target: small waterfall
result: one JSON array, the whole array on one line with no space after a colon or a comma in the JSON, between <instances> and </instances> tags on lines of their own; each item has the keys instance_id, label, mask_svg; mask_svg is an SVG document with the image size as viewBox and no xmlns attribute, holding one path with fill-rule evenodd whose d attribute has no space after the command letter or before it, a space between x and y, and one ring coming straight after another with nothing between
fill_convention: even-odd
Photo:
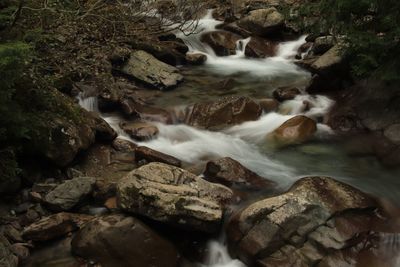
<instances>
[{"instance_id":1,"label":"small waterfall","mask_svg":"<svg viewBox=\"0 0 400 267\"><path fill-rule=\"evenodd\" d=\"M227 250L227 246L225 245L223 240L219 241L213 240L209 242L207 247L210 252L207 257L205 264L200 265L199 267L247 267L241 261L234 259L231 258Z\"/></svg>"},{"instance_id":2,"label":"small waterfall","mask_svg":"<svg viewBox=\"0 0 400 267\"><path fill-rule=\"evenodd\" d=\"M251 37L247 37L249 38L238 40L236 43L236 56L239 57L245 57L245 51L246 47L250 41L251 39Z\"/></svg>"},{"instance_id":3,"label":"small waterfall","mask_svg":"<svg viewBox=\"0 0 400 267\"><path fill-rule=\"evenodd\" d=\"M98 107L98 101L97 96L84 97L81 93L77 98L78 98L79 104L80 106L88 111L95 112L99 112Z\"/></svg>"}]
</instances>

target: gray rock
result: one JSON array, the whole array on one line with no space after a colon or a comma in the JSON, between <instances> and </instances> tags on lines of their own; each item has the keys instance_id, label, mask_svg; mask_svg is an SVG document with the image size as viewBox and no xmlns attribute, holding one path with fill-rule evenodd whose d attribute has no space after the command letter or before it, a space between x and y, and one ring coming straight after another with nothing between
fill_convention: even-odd
<instances>
[{"instance_id":1,"label":"gray rock","mask_svg":"<svg viewBox=\"0 0 400 267\"><path fill-rule=\"evenodd\" d=\"M329 71L333 68L338 66L339 65L343 62L343 55L340 44L337 44L330 49L316 60L316 61L312 63L311 67L315 72L320 73L325 73Z\"/></svg>"},{"instance_id":2,"label":"gray rock","mask_svg":"<svg viewBox=\"0 0 400 267\"><path fill-rule=\"evenodd\" d=\"M208 182L187 171L174 166L167 165L162 163L151 163L134 170L118 182L117 189L117 202L119 207L123 210L143 215L155 220L165 222L186 228L199 230L209 232L215 232L222 221L223 209L224 204L228 202L232 196L232 191L224 186Z\"/></svg>"},{"instance_id":3,"label":"gray rock","mask_svg":"<svg viewBox=\"0 0 400 267\"><path fill-rule=\"evenodd\" d=\"M65 181L61 184L48 193L45 197L45 202L51 209L56 210L61 210L66 211L71 209L91 193L95 184L96 179L92 177L80 177Z\"/></svg>"},{"instance_id":4,"label":"gray rock","mask_svg":"<svg viewBox=\"0 0 400 267\"><path fill-rule=\"evenodd\" d=\"M385 129L384 134L389 140L398 145L400 145L400 124L395 124L391 125Z\"/></svg>"},{"instance_id":5,"label":"gray rock","mask_svg":"<svg viewBox=\"0 0 400 267\"><path fill-rule=\"evenodd\" d=\"M183 76L180 74L178 69L160 61L154 57L150 54L144 51L139 50L131 53L129 61L126 64L122 69L122 72L148 85L162 90L174 87L178 85L183 80Z\"/></svg>"},{"instance_id":6,"label":"gray rock","mask_svg":"<svg viewBox=\"0 0 400 267\"><path fill-rule=\"evenodd\" d=\"M313 53L318 55L322 54L326 52L330 49L335 45L336 41L334 36L322 36L316 38L313 45L312 50Z\"/></svg>"},{"instance_id":7,"label":"gray rock","mask_svg":"<svg viewBox=\"0 0 400 267\"><path fill-rule=\"evenodd\" d=\"M179 255L173 244L166 240L160 236L150 228L135 218L122 215L108 215L110 216L99 217L85 225L74 237L72 241L72 249L73 253L91 261L98 263L105 267L123 266L130 267L143 266L161 267L166 266L171 267L178 266Z\"/></svg>"},{"instance_id":8,"label":"gray rock","mask_svg":"<svg viewBox=\"0 0 400 267\"><path fill-rule=\"evenodd\" d=\"M258 262L260 266L318 266L319 261L336 252L358 244L364 242L362 238L354 239L362 233L375 230L375 223L382 223L383 219L373 210L378 207L376 202L365 194L347 185L326 177L307 177L296 182L288 192L278 196L259 201L245 208L230 221L228 228L228 233L231 249L237 253L239 257L251 266L254 262ZM350 239L354 243L349 243Z\"/></svg>"},{"instance_id":9,"label":"gray rock","mask_svg":"<svg viewBox=\"0 0 400 267\"><path fill-rule=\"evenodd\" d=\"M259 9L252 11L246 16L238 21L237 24L241 27L257 35L262 36L266 36L271 34L283 27L285 18L282 14L278 12L276 8L272 7L271 8Z\"/></svg>"}]
</instances>

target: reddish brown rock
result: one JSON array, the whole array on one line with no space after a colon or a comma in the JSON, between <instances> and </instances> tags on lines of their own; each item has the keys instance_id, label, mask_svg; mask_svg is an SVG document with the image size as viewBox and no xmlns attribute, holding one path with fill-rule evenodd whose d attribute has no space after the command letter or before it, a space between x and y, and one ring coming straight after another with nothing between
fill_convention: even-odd
<instances>
[{"instance_id":1,"label":"reddish brown rock","mask_svg":"<svg viewBox=\"0 0 400 267\"><path fill-rule=\"evenodd\" d=\"M138 161L144 160L147 162L160 162L179 167L181 166L181 161L178 159L172 156L163 153L144 146L140 146L135 149L135 153L136 161L140 162Z\"/></svg>"},{"instance_id":2,"label":"reddish brown rock","mask_svg":"<svg viewBox=\"0 0 400 267\"><path fill-rule=\"evenodd\" d=\"M187 53L186 56L186 60L189 64L196 65L201 65L206 62L207 58L208 57L204 54L200 53Z\"/></svg>"},{"instance_id":3,"label":"reddish brown rock","mask_svg":"<svg viewBox=\"0 0 400 267\"><path fill-rule=\"evenodd\" d=\"M262 99L258 101L259 105L262 107L263 111L267 113L270 112L275 111L277 110L279 106L279 102L277 100L270 98L265 98L267 99Z\"/></svg>"},{"instance_id":4,"label":"reddish brown rock","mask_svg":"<svg viewBox=\"0 0 400 267\"><path fill-rule=\"evenodd\" d=\"M271 57L276 55L277 49L277 44L274 42L264 39L257 37L251 37L250 41L247 45L245 51L245 55L249 57L262 58Z\"/></svg>"},{"instance_id":5,"label":"reddish brown rock","mask_svg":"<svg viewBox=\"0 0 400 267\"><path fill-rule=\"evenodd\" d=\"M222 31L216 31L212 32L209 32L202 35L201 40L201 41L206 43L212 47L215 52L218 56L226 56L235 54L236 48L236 44L241 38L242 40L241 36L228 32Z\"/></svg>"},{"instance_id":6,"label":"reddish brown rock","mask_svg":"<svg viewBox=\"0 0 400 267\"><path fill-rule=\"evenodd\" d=\"M296 116L282 124L282 125L269 135L275 142L281 145L286 145L303 143L311 138L317 130L316 123L315 121L305 116L300 115Z\"/></svg>"},{"instance_id":7,"label":"reddish brown rock","mask_svg":"<svg viewBox=\"0 0 400 267\"><path fill-rule=\"evenodd\" d=\"M238 124L248 121L257 120L260 116L262 112L260 105L253 100L247 97L226 97L214 102L195 104L192 109L187 115L186 119L186 123L195 127L209 129L216 129Z\"/></svg>"}]
</instances>

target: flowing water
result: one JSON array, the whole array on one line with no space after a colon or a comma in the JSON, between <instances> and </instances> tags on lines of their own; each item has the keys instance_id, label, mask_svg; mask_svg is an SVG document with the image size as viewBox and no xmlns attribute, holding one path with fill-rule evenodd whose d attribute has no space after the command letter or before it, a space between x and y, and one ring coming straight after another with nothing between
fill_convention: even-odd
<instances>
[{"instance_id":1,"label":"flowing water","mask_svg":"<svg viewBox=\"0 0 400 267\"><path fill-rule=\"evenodd\" d=\"M302 114L320 121L333 105L333 101L327 97L303 94L282 104L279 111L263 114L259 120L247 122L216 132L201 130L182 124L168 124L156 123L159 130L159 136L152 140L137 143L174 156L189 164L197 164L214 158L231 157L262 176L277 182L281 190L287 189L293 182L303 176L316 175L327 175L353 185L367 192L396 201L400 201L400 195L397 190L400 186L400 172L383 168L375 158L348 156L328 126L320 123L314 140L299 146L278 149L265 137L284 122L295 115ZM201 67L182 67L186 81L176 89L162 93L161 97L155 99L152 104L171 110L180 110L187 106L196 102L213 100L225 95L244 95L256 98L270 97L272 90L280 86L304 86L310 78L310 74L296 66L293 61L299 47L305 40L304 35L297 40L280 44L276 57L261 59L248 59L244 54L245 46L249 42L249 38L238 41L236 54L231 56L218 57L210 47L200 41L201 33L214 30L219 21L212 19L210 11L199 23L198 33L188 36L180 35L192 52L207 54L207 62ZM209 255L201 267L240 267L245 266L240 261L230 258L223 239L209 241ZM131 139L117 126L121 119L116 114L102 114L103 118L118 132L121 138ZM80 104L88 110L97 111L96 98L80 98ZM229 88L219 88L221 83L231 82ZM391 242L395 239L397 244L398 236L383 239ZM311 103L311 109L305 110L305 102Z\"/></svg>"}]
</instances>

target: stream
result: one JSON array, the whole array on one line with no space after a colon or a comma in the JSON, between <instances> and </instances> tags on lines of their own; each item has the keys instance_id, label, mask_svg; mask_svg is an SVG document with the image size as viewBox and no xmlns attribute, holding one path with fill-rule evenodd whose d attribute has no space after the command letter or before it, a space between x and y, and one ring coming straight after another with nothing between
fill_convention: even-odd
<instances>
[{"instance_id":1,"label":"stream","mask_svg":"<svg viewBox=\"0 0 400 267\"><path fill-rule=\"evenodd\" d=\"M216 132L197 129L183 124L168 124L155 123L159 130L157 138L143 142L131 141L179 158L186 164L195 164L222 157L231 157L258 174L276 182L282 192L301 177L315 175L329 176L349 184L374 195L394 201L399 201L400 175L398 171L385 169L374 157L352 157L347 154L340 139L335 138L334 134L326 124L318 123L317 132L313 140L301 145L278 149L265 136L286 121L296 115L303 114L318 121L322 120L334 103L330 98L320 95L312 96L304 93L294 99L283 103L278 112L265 113L256 121L251 121ZM249 59L243 54L249 38L238 41L236 54L231 56L218 57L210 47L200 41L200 34L214 30L219 21L214 20L209 12L199 23L198 33L189 36L179 35L189 47L191 52L198 52L207 55L207 62L201 66L184 66L180 67L185 79L184 83L174 90L165 92L154 100L153 105L170 110L181 110L192 103L213 100L226 95L243 95L259 99L270 97L274 89L283 86L295 86L303 89L310 78L310 73L298 67L293 61L298 49L305 41L305 36L301 36L298 40L281 43L276 56L264 59ZM230 257L224 244L223 236L218 240L210 240L208 248L209 254L200 267L244 267L243 263ZM103 113L102 117L117 131L121 138L130 139L119 127L121 117L117 114ZM81 106L90 111L98 111L96 97L80 99ZM234 85L227 89L218 88L219 82L229 79ZM305 112L304 101L310 101L312 108Z\"/></svg>"}]
</instances>

